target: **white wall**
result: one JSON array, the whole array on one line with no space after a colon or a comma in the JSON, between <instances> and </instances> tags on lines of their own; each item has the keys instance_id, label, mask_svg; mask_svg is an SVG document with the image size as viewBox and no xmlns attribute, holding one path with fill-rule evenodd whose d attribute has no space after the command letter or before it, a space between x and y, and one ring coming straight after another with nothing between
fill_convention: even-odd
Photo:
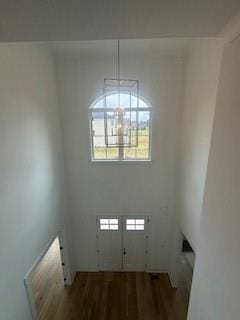
<instances>
[{"instance_id":1,"label":"white wall","mask_svg":"<svg viewBox=\"0 0 240 320\"><path fill-rule=\"evenodd\" d=\"M240 132L240 92L239 88L240 78L240 38L225 47L224 52L217 98L213 132L206 184L204 200L202 221L200 233L200 239L193 280L191 299L188 320L200 320L204 319L211 320L239 319L240 309L239 299L240 283L239 271L240 269L240 253L239 249L240 237L239 229L240 223L240 199L239 195L240 185L240 146L239 142Z\"/></svg>"},{"instance_id":2,"label":"white wall","mask_svg":"<svg viewBox=\"0 0 240 320\"><path fill-rule=\"evenodd\" d=\"M63 154L62 151L62 140L60 132L58 106L54 66L50 52L45 44L0 44L0 146L1 150L0 163L0 201L1 205L0 224L0 319L9 320L25 320L30 319L29 309L24 286L24 277L31 266L51 239L64 224L65 204Z\"/></svg>"},{"instance_id":3,"label":"white wall","mask_svg":"<svg viewBox=\"0 0 240 320\"><path fill-rule=\"evenodd\" d=\"M181 129L178 176L178 192L177 211L179 215L181 229L191 244L195 251L197 247L202 208L203 197L208 159L216 97L220 66L222 53L223 41L214 39L197 39L192 41L187 64L185 89L181 119Z\"/></svg>"},{"instance_id":4,"label":"white wall","mask_svg":"<svg viewBox=\"0 0 240 320\"><path fill-rule=\"evenodd\" d=\"M90 143L88 117L88 108L94 100L102 95L103 77L114 77L116 72L115 43L114 41L110 57L106 52L102 55L97 51L81 57L81 44L76 54L71 55L69 51L64 53L58 52L57 59L58 83L61 100L66 159L72 209L73 228L72 233L74 241L75 261L77 270L89 269L93 270L97 268L96 237L96 226L95 219L97 214L148 214L151 218L151 231L149 269L154 270L168 270L169 244L171 222L175 204L176 148L179 120L179 112L181 104L184 62L184 58L164 53L161 57L161 52L153 56L151 52L141 54L141 45L136 52L130 48L134 42L122 43L122 57L121 70L123 76L140 80L140 94L152 105L153 111L152 163L123 163L119 164L103 163L93 163L89 162L90 152ZM104 43L99 43L100 47L93 45L95 49L105 50ZM161 210L161 206L168 207L167 213ZM126 60L123 51L129 49Z\"/></svg>"}]
</instances>

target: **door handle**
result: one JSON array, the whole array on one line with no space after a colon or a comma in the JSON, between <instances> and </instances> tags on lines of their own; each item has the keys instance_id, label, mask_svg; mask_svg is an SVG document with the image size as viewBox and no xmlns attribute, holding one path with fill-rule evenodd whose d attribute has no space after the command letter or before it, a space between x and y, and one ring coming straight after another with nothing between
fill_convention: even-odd
<instances>
[{"instance_id":1,"label":"door handle","mask_svg":"<svg viewBox=\"0 0 240 320\"><path fill-rule=\"evenodd\" d=\"M127 249L123 248L123 255L126 255L126 250Z\"/></svg>"}]
</instances>

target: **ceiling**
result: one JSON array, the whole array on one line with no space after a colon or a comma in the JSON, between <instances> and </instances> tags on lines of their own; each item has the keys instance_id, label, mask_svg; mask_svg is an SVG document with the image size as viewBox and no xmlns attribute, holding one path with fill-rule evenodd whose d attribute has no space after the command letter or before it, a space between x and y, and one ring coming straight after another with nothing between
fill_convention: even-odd
<instances>
[{"instance_id":1,"label":"ceiling","mask_svg":"<svg viewBox=\"0 0 240 320\"><path fill-rule=\"evenodd\" d=\"M240 10L240 0L0 0L0 41L78 40L101 39L132 38L186 37L209 37L216 36L224 27Z\"/></svg>"},{"instance_id":2,"label":"ceiling","mask_svg":"<svg viewBox=\"0 0 240 320\"><path fill-rule=\"evenodd\" d=\"M128 59L132 57L133 59L137 57L145 56L150 56L153 58L162 55L178 57L182 57L186 56L189 47L192 42L191 38L163 38L159 39L122 39L120 42L120 51L121 57L127 56ZM82 57L98 56L109 57L109 55L115 58L117 53L117 40L82 40L80 41L66 41L52 42L51 46L55 54L65 57L77 58Z\"/></svg>"}]
</instances>

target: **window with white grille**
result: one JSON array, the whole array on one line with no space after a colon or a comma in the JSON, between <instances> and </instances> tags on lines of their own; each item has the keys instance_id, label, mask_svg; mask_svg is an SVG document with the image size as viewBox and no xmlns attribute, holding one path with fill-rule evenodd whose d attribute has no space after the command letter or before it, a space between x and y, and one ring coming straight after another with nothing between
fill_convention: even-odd
<instances>
[{"instance_id":1,"label":"window with white grille","mask_svg":"<svg viewBox=\"0 0 240 320\"><path fill-rule=\"evenodd\" d=\"M113 218L115 219L111 219L101 218L100 221L100 230L118 230L119 228L119 222L118 220L120 219Z\"/></svg>"},{"instance_id":2,"label":"window with white grille","mask_svg":"<svg viewBox=\"0 0 240 320\"><path fill-rule=\"evenodd\" d=\"M104 99L101 99L91 106L89 110L90 124L91 148L91 159L94 161L140 161L144 160L146 161L151 159L150 141L151 135L151 107L146 102L139 98L139 104L136 103L136 96L132 96L130 103L127 94L122 93L118 99L118 94L110 94L107 98L107 109L104 105ZM118 107L119 99L122 100L121 108Z\"/></svg>"},{"instance_id":3,"label":"window with white grille","mask_svg":"<svg viewBox=\"0 0 240 320\"><path fill-rule=\"evenodd\" d=\"M143 231L145 228L145 219L126 219L126 230L133 231Z\"/></svg>"}]
</instances>

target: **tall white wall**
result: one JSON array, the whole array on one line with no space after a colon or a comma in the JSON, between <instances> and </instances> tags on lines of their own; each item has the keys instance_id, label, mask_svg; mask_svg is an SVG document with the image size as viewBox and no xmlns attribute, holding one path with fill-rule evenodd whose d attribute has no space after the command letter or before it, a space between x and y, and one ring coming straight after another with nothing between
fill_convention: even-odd
<instances>
[{"instance_id":1,"label":"tall white wall","mask_svg":"<svg viewBox=\"0 0 240 320\"><path fill-rule=\"evenodd\" d=\"M103 77L114 77L116 73L115 42L113 42L113 48L108 57L97 53L92 53L87 56L76 53L72 57L70 53L65 54L58 53L57 63L59 92L61 99L63 127L67 168L72 208L72 217L73 221L72 234L74 242L75 261L77 270L97 270L96 233L96 224L95 219L97 214L147 214L151 217L150 234L150 254L148 266L150 270L168 270L169 242L172 216L174 212L175 203L176 152L179 121L179 114L182 96L182 90L184 63L184 58L159 53L152 56L151 52L143 56L140 50L131 50L124 59L124 47L121 56L121 71L123 76L140 80L140 94L152 105L153 111L152 146L152 162L146 163L90 163L90 138L88 118L88 108L102 93ZM104 43L99 43L100 52L104 47ZM162 210L162 207L168 207L167 211Z\"/></svg>"},{"instance_id":2,"label":"tall white wall","mask_svg":"<svg viewBox=\"0 0 240 320\"><path fill-rule=\"evenodd\" d=\"M210 39L197 39L192 41L187 64L185 89L181 119L181 130L179 159L178 182L178 192L177 211L179 215L181 229L195 250L197 247L201 217L203 197L208 159L216 97L222 51L223 44L222 40Z\"/></svg>"},{"instance_id":3,"label":"tall white wall","mask_svg":"<svg viewBox=\"0 0 240 320\"><path fill-rule=\"evenodd\" d=\"M225 47L224 52L217 98L212 140L209 161L204 200L200 239L194 274L188 319L191 320L200 320L204 319L213 320L239 319L240 309L239 299L240 283L239 271L240 269L240 253L239 249L240 237L239 227L240 225L240 199L239 195L240 187L240 145L239 141L240 133L240 92L239 88L240 78L240 38Z\"/></svg>"},{"instance_id":4,"label":"tall white wall","mask_svg":"<svg viewBox=\"0 0 240 320\"><path fill-rule=\"evenodd\" d=\"M31 318L24 286L24 277L31 266L51 239L63 227L65 210L64 172L62 146L62 140L60 132L58 106L54 66L50 52L45 44L0 44L0 171L0 274L0 319L9 320L26 320Z\"/></svg>"}]
</instances>

